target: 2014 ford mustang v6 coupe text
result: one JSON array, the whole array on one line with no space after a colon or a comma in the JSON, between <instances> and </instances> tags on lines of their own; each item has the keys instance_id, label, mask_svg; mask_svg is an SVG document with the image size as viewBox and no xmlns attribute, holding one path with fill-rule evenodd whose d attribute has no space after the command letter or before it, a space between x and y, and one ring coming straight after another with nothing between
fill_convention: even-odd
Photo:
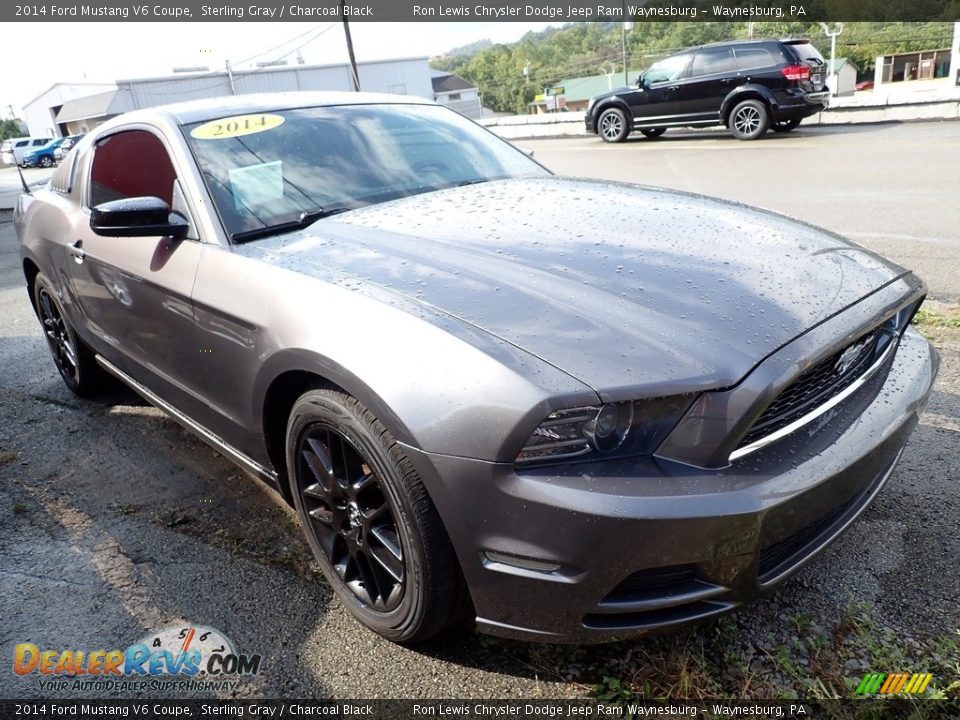
<instances>
[{"instance_id":1,"label":"2014 ford mustang v6 coupe text","mask_svg":"<svg viewBox=\"0 0 960 720\"><path fill-rule=\"evenodd\" d=\"M468 617L492 634L551 641L610 640L723 613L783 580L839 535L878 495L894 468L933 382L938 362L928 343L909 326L926 290L914 274L829 232L759 210L680 192L555 177L529 157L453 111L413 98L356 94L292 94L208 100L121 115L88 134L66 157L47 188L22 197L14 215L29 294L64 382L79 395L93 394L107 375L118 378L278 491L296 508L313 552L342 602L362 623L395 642L421 641Z\"/></svg>"}]
</instances>

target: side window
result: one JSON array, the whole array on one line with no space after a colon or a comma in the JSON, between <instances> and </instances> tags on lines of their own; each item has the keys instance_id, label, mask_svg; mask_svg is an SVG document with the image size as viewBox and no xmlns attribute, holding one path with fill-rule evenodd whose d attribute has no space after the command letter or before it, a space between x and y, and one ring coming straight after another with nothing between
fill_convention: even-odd
<instances>
[{"instance_id":1,"label":"side window","mask_svg":"<svg viewBox=\"0 0 960 720\"><path fill-rule=\"evenodd\" d=\"M23 148L28 146L29 142L29 140L25 140L23 141L17 142L15 146L17 148Z\"/></svg>"},{"instance_id":2,"label":"side window","mask_svg":"<svg viewBox=\"0 0 960 720\"><path fill-rule=\"evenodd\" d=\"M685 54L666 58L656 63L650 67L644 75L644 81L648 84L664 82L675 81L683 77L690 60L690 55Z\"/></svg>"},{"instance_id":3,"label":"side window","mask_svg":"<svg viewBox=\"0 0 960 720\"><path fill-rule=\"evenodd\" d=\"M729 48L717 48L698 52L695 56L691 69L690 77L696 77L737 71L737 65Z\"/></svg>"},{"instance_id":4,"label":"side window","mask_svg":"<svg viewBox=\"0 0 960 720\"><path fill-rule=\"evenodd\" d=\"M150 132L139 130L130 130L111 135L96 144L90 175L89 205L93 207L102 203L125 198L148 196L158 197L171 205L173 198L173 187L176 175L166 150L160 140Z\"/></svg>"},{"instance_id":5,"label":"side window","mask_svg":"<svg viewBox=\"0 0 960 720\"><path fill-rule=\"evenodd\" d=\"M47 139L37 139L32 141L32 146L41 146L45 145L48 141Z\"/></svg>"},{"instance_id":6,"label":"side window","mask_svg":"<svg viewBox=\"0 0 960 720\"><path fill-rule=\"evenodd\" d=\"M740 70L769 67L776 65L782 62L782 57L779 53L775 53L763 46L737 48L735 51L737 63Z\"/></svg>"}]
</instances>

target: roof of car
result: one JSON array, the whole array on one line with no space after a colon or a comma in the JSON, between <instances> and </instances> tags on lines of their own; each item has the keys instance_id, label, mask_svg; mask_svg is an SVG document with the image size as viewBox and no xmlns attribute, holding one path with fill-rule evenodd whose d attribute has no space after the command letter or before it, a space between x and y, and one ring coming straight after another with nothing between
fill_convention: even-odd
<instances>
[{"instance_id":1,"label":"roof of car","mask_svg":"<svg viewBox=\"0 0 960 720\"><path fill-rule=\"evenodd\" d=\"M707 48L731 46L755 44L773 43L796 44L802 44L809 43L809 40L805 38L788 38L784 39L768 38L749 38L751 39L729 40L716 42L688 48L682 52Z\"/></svg>"},{"instance_id":2,"label":"roof of car","mask_svg":"<svg viewBox=\"0 0 960 720\"><path fill-rule=\"evenodd\" d=\"M186 124L219 118L229 115L247 114L273 110L285 110L304 107L368 104L434 104L433 101L414 96L378 93L336 92L296 92L248 94L210 98L161 106L153 109L171 115L181 124Z\"/></svg>"}]
</instances>

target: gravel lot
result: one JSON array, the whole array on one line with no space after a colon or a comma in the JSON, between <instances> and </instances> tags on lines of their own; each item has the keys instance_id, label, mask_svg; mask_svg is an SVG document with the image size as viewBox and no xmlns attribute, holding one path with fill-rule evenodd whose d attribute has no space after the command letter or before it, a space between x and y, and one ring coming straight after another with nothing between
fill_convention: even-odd
<instances>
[{"instance_id":1,"label":"gravel lot","mask_svg":"<svg viewBox=\"0 0 960 720\"><path fill-rule=\"evenodd\" d=\"M293 514L268 491L155 410L120 389L106 403L74 399L59 380L26 297L10 217L0 213L0 523L5 535L0 558L0 656L8 664L18 642L63 649L125 647L152 630L187 622L220 628L243 651L263 654L262 672L222 696L264 697L621 697L633 693L649 696L816 697L846 695L865 672L934 672L936 693L957 694L960 628L956 559L960 554L960 316L950 304L938 305L922 326L941 350L943 365L932 401L886 490L849 532L777 592L725 619L653 639L595 647L555 647L493 640L468 630L414 650L393 646L359 627L338 604L313 567ZM621 164L648 151L632 142L619 154L574 140L530 143L551 168L551 152L602 159L596 166L621 180ZM679 159L694 153L720 167L760 161L754 146L737 153L707 147L724 139L672 141L697 145L671 161L675 178ZM0 673L0 698L77 696L40 690L35 677L21 679L8 671ZM956 204L940 219L924 217L927 247L958 258L944 249L960 223L950 223ZM871 210L870 227L883 224L876 214L914 212L897 206ZM934 174L951 167L956 198L955 166L941 153L940 165L921 169ZM879 144L892 143L900 126L877 130ZM934 294L949 303L955 290L946 279ZM931 133L928 143L949 142Z\"/></svg>"}]
</instances>

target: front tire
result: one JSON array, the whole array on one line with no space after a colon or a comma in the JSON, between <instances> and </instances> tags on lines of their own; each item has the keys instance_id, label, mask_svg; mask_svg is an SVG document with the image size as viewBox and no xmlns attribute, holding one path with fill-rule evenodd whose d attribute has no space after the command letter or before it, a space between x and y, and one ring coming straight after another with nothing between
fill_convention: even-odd
<instances>
[{"instance_id":1,"label":"front tire","mask_svg":"<svg viewBox=\"0 0 960 720\"><path fill-rule=\"evenodd\" d=\"M45 275L38 273L33 284L33 294L34 306L41 324L57 369L64 382L73 393L81 397L89 397L104 391L108 377L96 362L93 351L80 340L69 323L58 299L56 290Z\"/></svg>"},{"instance_id":2,"label":"front tire","mask_svg":"<svg viewBox=\"0 0 960 720\"><path fill-rule=\"evenodd\" d=\"M608 108L600 114L597 125L599 135L605 142L612 143L616 143L623 142L629 134L629 129L627 119L625 113L618 108Z\"/></svg>"},{"instance_id":3,"label":"front tire","mask_svg":"<svg viewBox=\"0 0 960 720\"><path fill-rule=\"evenodd\" d=\"M758 139L768 130L770 119L769 112L763 102L755 99L750 99L739 103L734 107L730 115L729 126L732 133L736 138L744 141Z\"/></svg>"},{"instance_id":4,"label":"front tire","mask_svg":"<svg viewBox=\"0 0 960 720\"><path fill-rule=\"evenodd\" d=\"M49 168L54 164L52 158L45 156L40 159L39 163L40 167L45 168Z\"/></svg>"},{"instance_id":5,"label":"front tire","mask_svg":"<svg viewBox=\"0 0 960 720\"><path fill-rule=\"evenodd\" d=\"M469 598L454 551L438 514L414 468L385 427L357 400L335 389L316 389L303 394L294 405L287 426L286 459L294 503L314 555L339 599L360 622L387 639L400 643L420 642L434 636L465 617L470 608Z\"/></svg>"}]
</instances>

